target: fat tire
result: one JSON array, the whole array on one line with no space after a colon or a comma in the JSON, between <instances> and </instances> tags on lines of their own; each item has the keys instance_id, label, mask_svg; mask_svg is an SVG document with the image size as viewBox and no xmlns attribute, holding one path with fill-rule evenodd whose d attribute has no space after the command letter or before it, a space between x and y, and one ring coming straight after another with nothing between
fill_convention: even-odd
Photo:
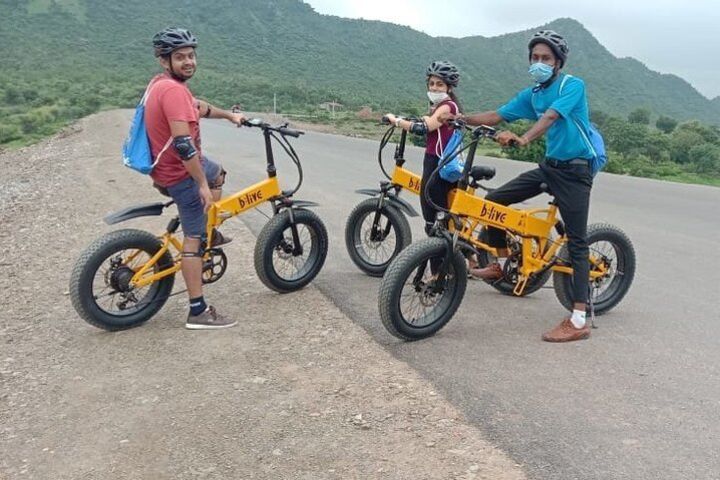
<instances>
[{"instance_id":1,"label":"fat tire","mask_svg":"<svg viewBox=\"0 0 720 480\"><path fill-rule=\"evenodd\" d=\"M447 241L441 238L431 237L412 244L401 252L391 263L385 273L380 284L378 302L381 320L387 331L396 337L408 341L413 341L429 337L435 334L449 322L462 302L467 286L467 271L465 258L460 251L455 251L452 258L452 264L456 279L455 288L451 293L452 297L446 309L433 323L419 328L408 324L403 317L400 307L400 297L407 278L417 269L422 262L428 259L445 253L447 246Z\"/></svg>"},{"instance_id":2,"label":"fat tire","mask_svg":"<svg viewBox=\"0 0 720 480\"><path fill-rule=\"evenodd\" d=\"M405 215L396 208L386 204L380 210L381 214L388 219L395 233L396 241L394 252L388 260L381 264L374 264L367 262L357 250L356 245L356 235L366 217L375 213L378 209L379 198L370 198L359 203L350 214L347 220L345 230L345 242L348 253L354 264L367 275L375 277L381 277L393 259L412 242L411 228Z\"/></svg>"},{"instance_id":3,"label":"fat tire","mask_svg":"<svg viewBox=\"0 0 720 480\"><path fill-rule=\"evenodd\" d=\"M154 293L148 299L147 305L132 315L113 315L101 309L93 297L92 288L92 283L98 268L114 253L126 249L141 249L150 255L154 255L162 246L157 237L148 232L135 229L124 229L111 232L97 239L84 250L76 262L70 277L69 290L72 304L79 316L93 326L109 331L115 331L124 330L138 326L147 321L161 309L167 300L172 290L174 283L174 274L164 277L153 285ZM160 259L158 263L160 268L167 268L173 265L172 257L167 251Z\"/></svg>"},{"instance_id":4,"label":"fat tire","mask_svg":"<svg viewBox=\"0 0 720 480\"><path fill-rule=\"evenodd\" d=\"M593 224L588 226L588 244L592 250L592 244L599 241L607 241L618 247L622 256L618 261L622 261L623 275L619 279L617 284L609 287L614 289L608 297L594 304L594 315L602 315L612 309L622 300L629 290L633 281L636 268L636 255L634 247L628 236L620 229L612 225L604 224ZM553 272L553 285L556 296L560 303L569 311L573 310L572 291L572 276L559 272ZM570 258L566 244L559 253L560 258Z\"/></svg>"},{"instance_id":5,"label":"fat tire","mask_svg":"<svg viewBox=\"0 0 720 480\"><path fill-rule=\"evenodd\" d=\"M262 283L270 289L279 293L286 293L295 291L304 287L314 279L321 270L326 259L328 248L328 236L326 228L321 219L312 211L296 207L293 211L295 223L306 225L311 232L313 241L310 249L317 249L314 253L313 264L303 276L295 280L287 280L280 277L275 271L273 264L273 255L276 245L283 237L283 233L291 224L289 210L284 210L273 217L262 229L257 239L254 251L254 266L257 274Z\"/></svg>"}]
</instances>

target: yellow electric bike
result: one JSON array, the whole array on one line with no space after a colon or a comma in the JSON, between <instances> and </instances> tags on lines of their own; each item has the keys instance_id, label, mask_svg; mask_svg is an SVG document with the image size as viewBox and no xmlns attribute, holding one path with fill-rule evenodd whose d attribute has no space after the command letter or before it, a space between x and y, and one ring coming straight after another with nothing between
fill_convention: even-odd
<instances>
[{"instance_id":1,"label":"yellow electric bike","mask_svg":"<svg viewBox=\"0 0 720 480\"><path fill-rule=\"evenodd\" d=\"M395 166L392 174L388 173L383 164L383 151L393 137L396 128L393 124L383 135L378 152L378 163L383 174L387 179L380 182L380 189L360 189L355 192L373 197L359 203L351 212L346 222L345 233L345 244L350 257L357 267L370 276L381 276L393 258L412 242L412 233L406 216L417 217L418 213L408 202L399 196L403 190L419 195L421 191L421 177L405 168L405 148L408 132L402 129L394 154ZM383 116L382 122L388 125L388 120ZM414 117L406 120L417 121Z\"/></svg>"},{"instance_id":2,"label":"yellow electric bike","mask_svg":"<svg viewBox=\"0 0 720 480\"><path fill-rule=\"evenodd\" d=\"M467 255L475 254L482 258L499 257L497 249L487 244L482 233L487 226L505 230L511 252L503 267L503 289L519 296L527 294L529 289L536 289L544 283L544 276L552 271L554 291L560 303L568 310L572 310L572 275L563 223L557 216L558 208L554 199L547 208L522 210L494 203L473 194L474 189L483 186L478 182L494 178L495 169L485 166L472 166L478 141L486 138L495 139L496 130L485 126L469 129L460 121L454 121L454 127L471 130L471 141L466 148L467 156L458 186L450 192L449 208L438 213L431 237L412 244L401 252L389 265L380 283L378 303L381 320L390 333L405 340L416 340L433 335L446 325L460 306L467 286ZM616 227L606 224L590 224L587 233L589 246L590 278L589 306L591 319L612 309L623 299L632 284L636 265L634 247L626 234ZM439 171L453 157L448 157L430 176L428 183L435 181Z\"/></svg>"},{"instance_id":3,"label":"yellow electric bike","mask_svg":"<svg viewBox=\"0 0 720 480\"><path fill-rule=\"evenodd\" d=\"M270 289L282 293L298 290L313 280L323 266L328 251L328 235L322 220L308 208L319 205L313 202L292 199L304 180L299 157L286 137L299 137L303 132L288 128L287 124L275 127L256 118L245 122L245 126L261 128L265 142L267 179L218 200L210 208L207 215L207 240L203 246L203 283L214 283L224 275L229 261L222 248L213 246L213 235L217 227L230 218L269 202L274 215L259 233L254 250L254 266L260 280ZM111 232L94 241L79 257L70 277L70 296L74 308L83 319L94 326L110 331L127 329L144 323L160 310L171 294L175 275L181 268L182 239L177 236L181 228L179 217L175 216L168 223L164 233L158 236L138 229L124 229ZM292 190L280 190L272 146L273 141L279 143L299 170L298 184ZM116 224L133 218L159 215L175 202L169 201L134 206L108 215L104 220L109 224Z\"/></svg>"}]
</instances>

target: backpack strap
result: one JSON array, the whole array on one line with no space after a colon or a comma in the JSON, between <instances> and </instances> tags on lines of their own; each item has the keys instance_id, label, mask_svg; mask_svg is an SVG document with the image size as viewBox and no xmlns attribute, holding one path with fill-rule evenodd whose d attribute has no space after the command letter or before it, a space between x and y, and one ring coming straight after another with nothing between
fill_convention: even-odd
<instances>
[{"instance_id":1,"label":"backpack strap","mask_svg":"<svg viewBox=\"0 0 720 480\"><path fill-rule=\"evenodd\" d=\"M562 91L565 84L568 79L573 78L573 76L569 74L565 74L561 82L558 93L559 95L562 94Z\"/></svg>"},{"instance_id":2,"label":"backpack strap","mask_svg":"<svg viewBox=\"0 0 720 480\"><path fill-rule=\"evenodd\" d=\"M147 99L155 86L164 81L170 81L169 79L165 79L159 78L149 84L142 98L141 99L140 104L144 107ZM164 152L168 149L171 144L173 139L171 134L164 146L158 154L154 161L153 160L152 169L159 162L160 158Z\"/></svg>"},{"instance_id":3,"label":"backpack strap","mask_svg":"<svg viewBox=\"0 0 720 480\"><path fill-rule=\"evenodd\" d=\"M576 119L572 119L574 124L575 124L579 131L583 140L591 152L594 158L598 156L598 155L590 140L588 136L582 127ZM566 74L561 82L558 94L561 94L564 86L566 82L569 78L573 78L572 75Z\"/></svg>"},{"instance_id":4,"label":"backpack strap","mask_svg":"<svg viewBox=\"0 0 720 480\"><path fill-rule=\"evenodd\" d=\"M445 148L442 144L442 136L439 130L442 126L438 128L438 137L435 148L435 153L437 156L442 158L445 152ZM452 104L455 108L456 112L459 112L459 108L457 104L451 99L446 99L436 106L437 107L433 110L433 114L441 107L444 105L448 105Z\"/></svg>"}]
</instances>

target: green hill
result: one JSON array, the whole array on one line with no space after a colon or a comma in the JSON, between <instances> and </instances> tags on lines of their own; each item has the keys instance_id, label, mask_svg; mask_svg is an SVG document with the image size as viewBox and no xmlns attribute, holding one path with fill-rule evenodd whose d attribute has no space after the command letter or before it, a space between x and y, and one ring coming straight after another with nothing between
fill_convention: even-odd
<instances>
[{"instance_id":1,"label":"green hill","mask_svg":"<svg viewBox=\"0 0 720 480\"><path fill-rule=\"evenodd\" d=\"M5 120L0 127L0 143L9 143L21 133L43 135L57 121L80 116L102 107L134 105L148 77L158 68L149 45L153 34L166 25L180 25L191 29L200 39L199 57L201 69L191 85L195 93L222 104L241 103L247 109L269 109L275 92L282 109L306 109L328 100L336 100L353 108L368 105L386 110L422 106L424 67L434 59L448 59L458 64L463 74L459 94L467 110L495 108L528 82L525 46L530 30L495 37L435 38L405 27L377 21L355 20L317 14L309 5L296 0L169 0L112 2L103 0L1 0L0 41L3 46L6 69L0 81L0 113ZM579 22L561 18L545 26L562 32L572 45L567 71L586 79L592 108L623 117L639 106L680 120L694 119L720 125L720 100L708 100L680 77L655 73L634 59L613 57Z\"/></svg>"}]
</instances>

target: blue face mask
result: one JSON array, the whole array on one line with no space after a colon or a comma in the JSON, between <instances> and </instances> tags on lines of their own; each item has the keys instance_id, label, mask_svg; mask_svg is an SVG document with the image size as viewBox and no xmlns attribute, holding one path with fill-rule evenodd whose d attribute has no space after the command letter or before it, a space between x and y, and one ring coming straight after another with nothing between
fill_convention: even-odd
<instances>
[{"instance_id":1,"label":"blue face mask","mask_svg":"<svg viewBox=\"0 0 720 480\"><path fill-rule=\"evenodd\" d=\"M549 80L552 76L554 72L554 68L548 65L540 62L530 65L528 72L535 82L541 84Z\"/></svg>"}]
</instances>

